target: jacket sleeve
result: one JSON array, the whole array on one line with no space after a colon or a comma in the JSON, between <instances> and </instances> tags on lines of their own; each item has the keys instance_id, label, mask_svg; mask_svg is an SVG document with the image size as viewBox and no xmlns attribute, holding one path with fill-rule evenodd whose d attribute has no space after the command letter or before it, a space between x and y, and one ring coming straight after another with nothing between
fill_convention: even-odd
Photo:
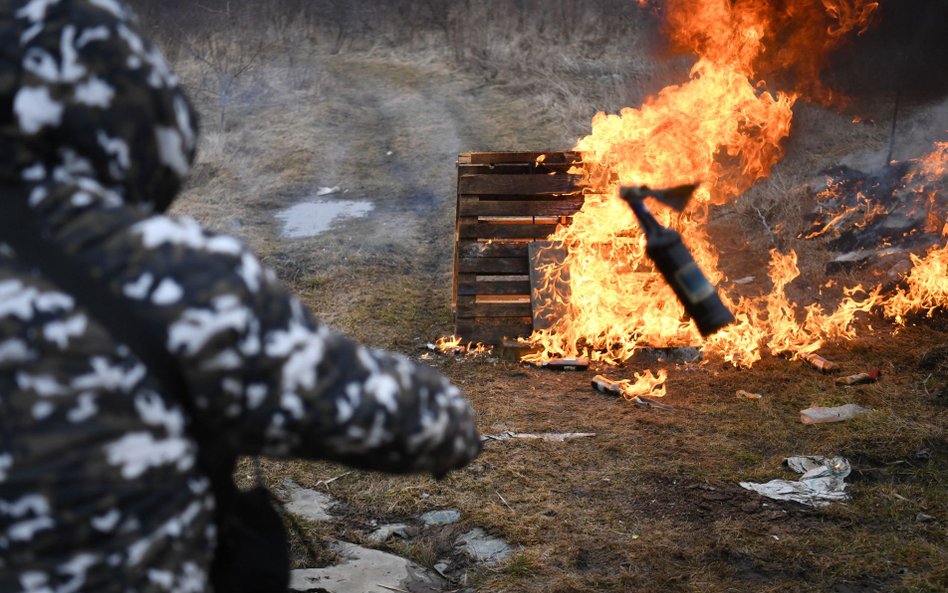
<instances>
[{"instance_id":1,"label":"jacket sleeve","mask_svg":"<svg viewBox=\"0 0 948 593\"><path fill-rule=\"evenodd\" d=\"M391 471L429 471L439 475L464 465L481 450L471 408L457 388L432 368L412 362L403 356L366 347L320 324L236 238L208 233L195 220L141 215L127 207L119 206L63 216L49 215L59 240L73 255L92 267L95 275L151 321L180 365L195 404L201 430L227 440L239 453L331 459L361 468ZM86 191L60 186L55 191ZM51 203L70 203L60 198Z\"/></svg>"}]
</instances>

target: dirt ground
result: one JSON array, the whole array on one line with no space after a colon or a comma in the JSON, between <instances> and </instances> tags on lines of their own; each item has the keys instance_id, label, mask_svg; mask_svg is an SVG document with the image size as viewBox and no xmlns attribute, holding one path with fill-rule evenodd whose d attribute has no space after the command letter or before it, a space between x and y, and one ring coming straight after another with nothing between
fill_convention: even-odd
<instances>
[{"instance_id":1,"label":"dirt ground","mask_svg":"<svg viewBox=\"0 0 948 593\"><path fill-rule=\"evenodd\" d=\"M456 156L460 151L569 149L594 107L566 128L525 82L503 72L488 75L451 69L442 59L368 51L319 56L301 84L265 68L228 115L225 129L209 126L191 185L174 210L246 240L323 320L370 344L397 350L436 366L460 386L473 403L481 432L591 432L596 436L564 442L524 441L489 442L474 464L439 481L423 476L395 477L353 471L321 462L264 461L267 479L278 492L285 477L341 500L347 520L307 525L307 535L329 562L332 555L321 544L332 536L394 551L430 568L439 558L454 557L453 535L478 526L514 545L515 555L495 566L472 566L453 583L453 589L494 592L641 591L830 591L839 593L948 590L948 449L944 430L948 416L948 321L942 313L918 320L895 335L885 320L864 319L861 338L827 347L821 353L853 372L881 367L884 378L872 385L845 388L799 361L767 357L751 370L737 370L712 359L697 365L633 359L623 366L557 373L490 356L452 358L428 353L423 344L452 332L451 297ZM876 148L884 144L884 126L851 130L849 116L802 105L786 163L750 197L792 188L859 145ZM791 478L781 460L795 454L841 455L851 460L850 502L817 510L792 503L770 501L740 488L738 482ZM376 208L364 218L343 221L316 238L282 239L275 213L332 186L340 186L336 200L371 200ZM592 391L589 380L598 372L621 379L644 369L669 369L667 402L678 410L645 409ZM717 216L722 229L751 238L727 244L740 275L766 276L762 229L750 230L746 211L737 206ZM409 540L370 545L363 536L371 524L408 520L427 510L460 509L462 521ZM806 426L798 421L801 408L854 402L874 411L846 423ZM737 398L737 388L764 394L758 401ZM297 540L298 566L311 566ZM773 216L794 211L782 205Z\"/></svg>"}]
</instances>

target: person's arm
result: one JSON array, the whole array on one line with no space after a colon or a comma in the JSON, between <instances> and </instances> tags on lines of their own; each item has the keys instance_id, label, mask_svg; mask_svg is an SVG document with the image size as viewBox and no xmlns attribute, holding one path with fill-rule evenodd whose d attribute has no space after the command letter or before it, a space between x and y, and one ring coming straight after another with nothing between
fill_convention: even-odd
<instances>
[{"instance_id":1,"label":"person's arm","mask_svg":"<svg viewBox=\"0 0 948 593\"><path fill-rule=\"evenodd\" d=\"M88 263L111 288L132 302L167 333L162 338L179 363L195 401L202 430L225 437L240 453L332 459L363 468L391 471L429 471L440 474L463 465L481 450L470 406L456 387L434 370L395 354L367 348L323 326L234 238L210 234L192 220L157 216L143 218L128 208L95 207L80 215L51 215L67 223L54 226L60 241L81 260ZM69 186L58 186L55 191L79 191ZM70 203L60 197L51 203Z\"/></svg>"}]
</instances>

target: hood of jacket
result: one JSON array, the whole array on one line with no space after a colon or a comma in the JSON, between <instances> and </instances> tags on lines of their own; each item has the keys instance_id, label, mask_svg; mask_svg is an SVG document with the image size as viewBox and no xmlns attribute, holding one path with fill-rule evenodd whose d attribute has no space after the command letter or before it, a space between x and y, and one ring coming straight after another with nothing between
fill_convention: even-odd
<instances>
[{"instance_id":1,"label":"hood of jacket","mask_svg":"<svg viewBox=\"0 0 948 593\"><path fill-rule=\"evenodd\" d=\"M193 162L196 143L196 116L160 52L139 33L133 12L118 0L0 0L0 175L5 185L28 189L65 183L92 184L112 198L160 212L166 210L179 190Z\"/></svg>"}]
</instances>

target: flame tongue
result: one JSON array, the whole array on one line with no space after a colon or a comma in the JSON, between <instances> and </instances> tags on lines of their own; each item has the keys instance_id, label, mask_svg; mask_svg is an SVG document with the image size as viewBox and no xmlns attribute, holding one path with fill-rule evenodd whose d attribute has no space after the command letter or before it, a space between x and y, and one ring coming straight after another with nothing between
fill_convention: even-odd
<instances>
[{"instance_id":1,"label":"flame tongue","mask_svg":"<svg viewBox=\"0 0 948 593\"><path fill-rule=\"evenodd\" d=\"M766 175L782 155L781 141L789 135L796 93L772 93L753 79L757 71L794 69L799 76L798 86L822 99L828 96L816 79L821 58L847 33L865 27L879 4L862 0L797 0L779 3L762 0L668 0L664 4L667 29L675 44L699 54L687 83L666 87L640 107L622 109L618 115L595 114L591 134L579 140L574 149L582 153L586 203L570 225L562 227L551 239L569 250L563 265L546 269L549 279L569 271L571 288L564 314L548 329L536 331L529 340L542 348L532 359L539 362L557 356L583 356L608 362L622 361L643 345L668 346L699 343L700 338L671 291L645 258L643 238L628 208L616 196L620 185L668 187L702 181L689 208L676 217L666 210L655 213L661 224L678 230L711 282L716 284L724 277L717 270L718 255L704 229L709 206L729 201ZM829 316L816 307L807 308L805 321L784 294L784 288L798 273L795 255L772 254L773 292L768 297L732 303L722 294L725 303L736 311L737 323L709 340L707 346L735 364L748 365L759 359L763 344L776 352L808 353L818 348L824 338L851 335L852 315L877 303L878 291L856 301L856 290Z\"/></svg>"}]
</instances>

